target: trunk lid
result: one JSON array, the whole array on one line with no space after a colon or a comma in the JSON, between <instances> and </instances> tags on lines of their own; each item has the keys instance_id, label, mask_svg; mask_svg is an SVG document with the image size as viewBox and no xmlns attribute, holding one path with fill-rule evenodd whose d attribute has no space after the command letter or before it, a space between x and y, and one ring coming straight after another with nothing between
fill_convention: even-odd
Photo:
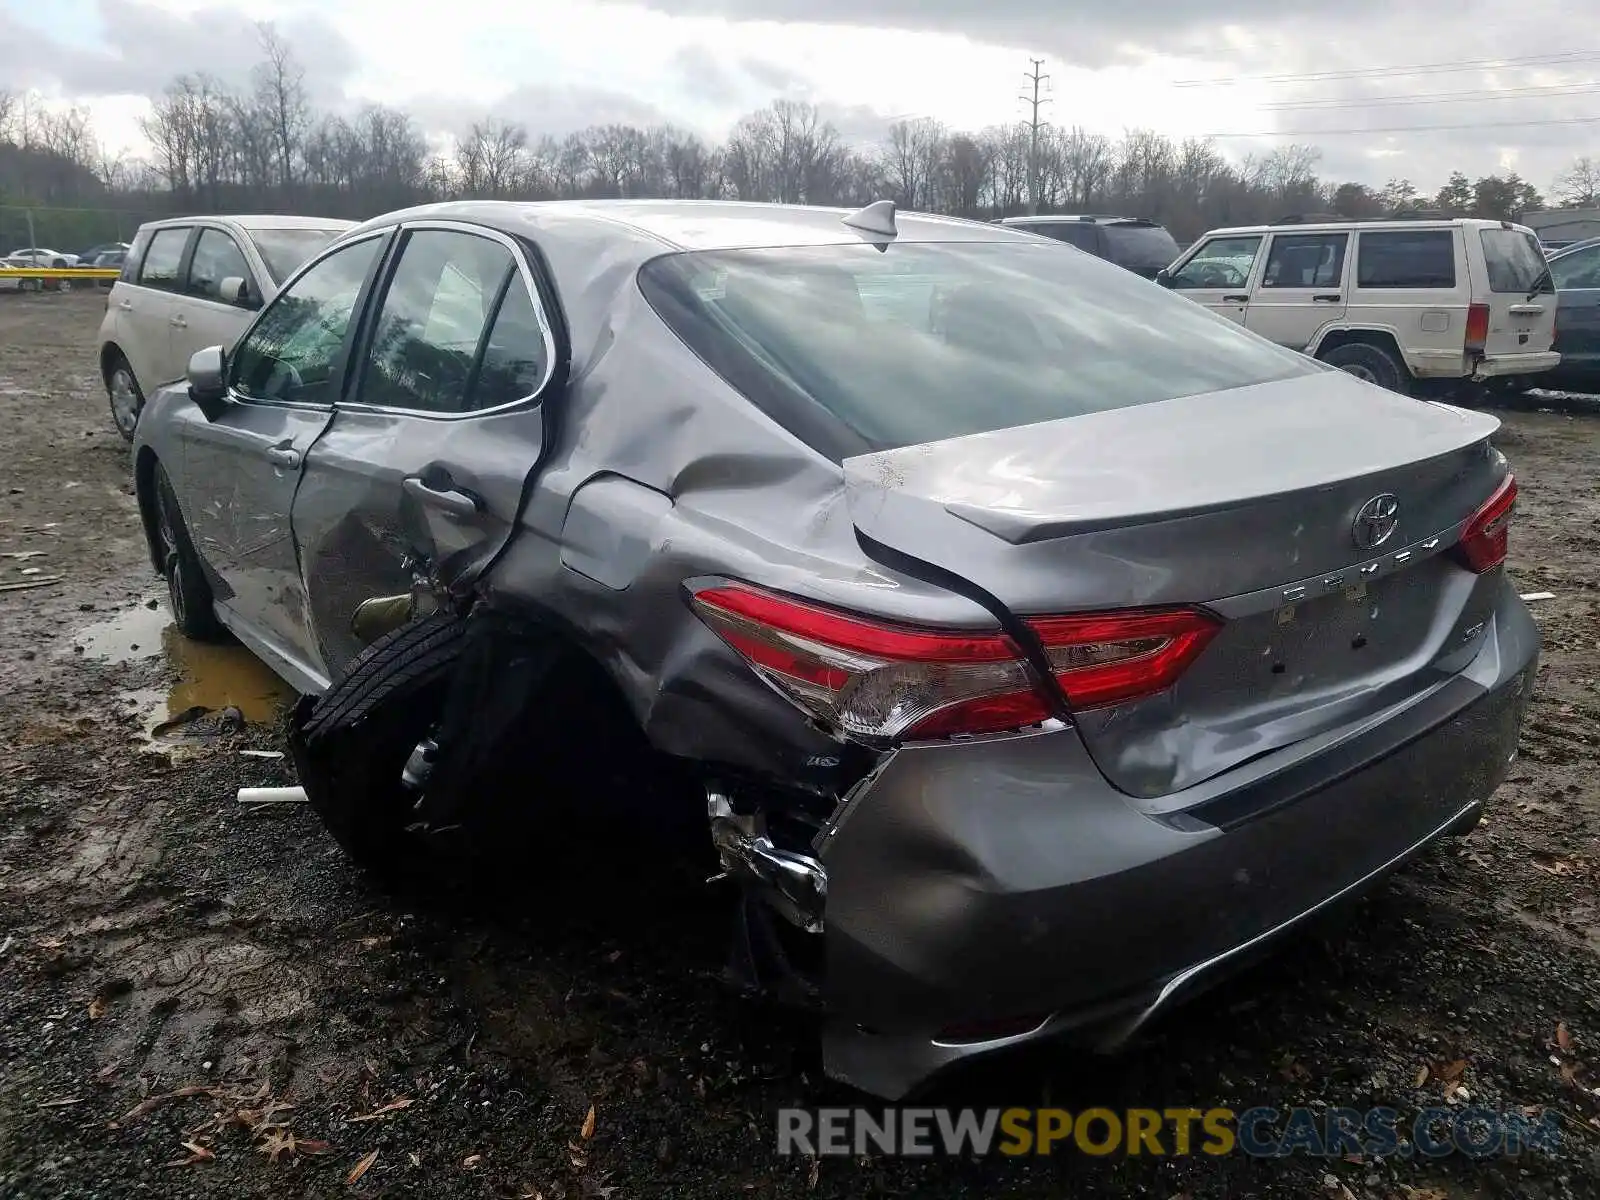
<instances>
[{"instance_id":1,"label":"trunk lid","mask_svg":"<svg viewBox=\"0 0 1600 1200\"><path fill-rule=\"evenodd\" d=\"M1427 689L1456 669L1465 647L1462 634L1487 616L1494 588L1444 554L1505 473L1504 461L1487 441L1500 422L1486 415L1401 397L1330 369L1306 377L1074 417L850 458L844 463L848 507L858 531L880 544L963 577L1021 616L1184 604L1206 606L1227 620L1223 629L1173 688L1157 696L1077 715L1078 725L1103 771L1125 792L1150 799L1190 786L1255 756L1349 724ZM1357 524L1364 507L1381 496L1394 500L1393 531L1375 543L1387 522Z\"/></svg>"}]
</instances>

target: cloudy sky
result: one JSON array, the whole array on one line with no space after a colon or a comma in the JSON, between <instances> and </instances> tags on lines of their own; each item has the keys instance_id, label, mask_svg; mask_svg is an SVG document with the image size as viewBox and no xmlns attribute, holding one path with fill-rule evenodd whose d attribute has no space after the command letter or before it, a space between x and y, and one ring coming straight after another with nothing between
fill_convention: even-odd
<instances>
[{"instance_id":1,"label":"cloudy sky","mask_svg":"<svg viewBox=\"0 0 1600 1200\"><path fill-rule=\"evenodd\" d=\"M490 112L556 135L598 122L670 120L717 138L740 114L781 95L814 101L854 140L871 140L895 117L926 115L968 129L1019 118L1028 58L1043 57L1051 79L1046 119L1111 134L1140 125L1178 136L1211 135L1234 158L1292 139L1322 147L1324 175L1375 182L1402 175L1431 191L1457 166L1473 175L1514 168L1543 189L1576 155L1600 151L1600 15L1579 0L1528 0L1514 7L1461 0L1146 0L1136 5L1093 0L356 0L0 0L0 88L29 88L91 108L103 142L139 152L138 115L176 73L200 70L241 81L258 54L251 22L268 18L292 44L318 103L333 108L379 101L406 108L436 137Z\"/></svg>"}]
</instances>

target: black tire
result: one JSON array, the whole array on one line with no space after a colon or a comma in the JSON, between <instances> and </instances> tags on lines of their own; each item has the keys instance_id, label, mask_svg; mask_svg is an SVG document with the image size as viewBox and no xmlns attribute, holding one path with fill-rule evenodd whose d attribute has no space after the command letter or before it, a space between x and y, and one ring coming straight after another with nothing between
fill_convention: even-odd
<instances>
[{"instance_id":1,"label":"black tire","mask_svg":"<svg viewBox=\"0 0 1600 1200\"><path fill-rule=\"evenodd\" d=\"M117 353L112 358L105 376L105 380L113 423L125 440L132 443L145 400L130 365L122 354Z\"/></svg>"},{"instance_id":2,"label":"black tire","mask_svg":"<svg viewBox=\"0 0 1600 1200\"><path fill-rule=\"evenodd\" d=\"M453 667L460 654L465 622L442 614L412 622L374 642L352 661L345 673L321 698L304 697L295 710L289 742L299 777L312 807L346 855L386 887L396 888L425 877L452 873L454 843L411 830L412 797L402 785L402 770L418 743L428 736L442 709Z\"/></svg>"},{"instance_id":3,"label":"black tire","mask_svg":"<svg viewBox=\"0 0 1600 1200\"><path fill-rule=\"evenodd\" d=\"M229 640L228 632L215 615L211 588L189 535L174 491L164 468L158 463L154 469L153 483L154 527L157 555L168 587L169 605L175 624L184 635L202 642L223 642Z\"/></svg>"},{"instance_id":4,"label":"black tire","mask_svg":"<svg viewBox=\"0 0 1600 1200\"><path fill-rule=\"evenodd\" d=\"M1319 356L1327 364L1382 387L1403 394L1411 394L1412 378L1409 372L1393 353L1378 345L1356 342L1338 346Z\"/></svg>"}]
</instances>

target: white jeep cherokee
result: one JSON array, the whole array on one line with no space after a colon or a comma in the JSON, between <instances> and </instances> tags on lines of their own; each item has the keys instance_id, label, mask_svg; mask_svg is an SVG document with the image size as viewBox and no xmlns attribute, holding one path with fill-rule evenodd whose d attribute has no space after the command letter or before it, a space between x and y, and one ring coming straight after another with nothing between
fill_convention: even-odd
<instances>
[{"instance_id":1,"label":"white jeep cherokee","mask_svg":"<svg viewBox=\"0 0 1600 1200\"><path fill-rule=\"evenodd\" d=\"M1534 232L1511 222L1459 218L1290 223L1209 231L1158 277L1158 281L1265 337L1393 390L1411 392L1426 384L1468 380L1526 387L1531 377L1555 367L1556 292Z\"/></svg>"}]
</instances>

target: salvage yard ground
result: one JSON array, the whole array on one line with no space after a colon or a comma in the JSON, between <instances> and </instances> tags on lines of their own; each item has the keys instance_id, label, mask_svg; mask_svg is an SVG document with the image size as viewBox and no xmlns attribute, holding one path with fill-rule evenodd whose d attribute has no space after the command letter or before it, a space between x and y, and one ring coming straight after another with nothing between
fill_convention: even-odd
<instances>
[{"instance_id":1,"label":"salvage yard ground","mask_svg":"<svg viewBox=\"0 0 1600 1200\"><path fill-rule=\"evenodd\" d=\"M948 1082L930 1103L1133 1107L1388 1104L1407 1114L1445 1101L1560 1114L1561 1150L1486 1163L1061 1157L1040 1163L777 1159L776 1108L854 1102L822 1079L796 1025L726 995L720 980L724 898L691 868L646 870L650 854L532 846L526 871L488 897L393 901L355 873L304 807L239 810L238 786L291 782L276 751L275 685L238 650L187 647L167 625L138 535L125 445L112 429L93 357L101 294L0 298L0 808L0 1197L420 1195L430 1197L1053 1195L1067 1188L1117 1198L1600 1196L1600 424L1600 408L1507 412L1499 440L1523 484L1511 565L1521 591L1554 594L1535 603L1546 654L1518 762L1481 828L1406 871L1353 915L1191 1006L1116 1060L1033 1054ZM153 727L191 711L173 732Z\"/></svg>"}]
</instances>

